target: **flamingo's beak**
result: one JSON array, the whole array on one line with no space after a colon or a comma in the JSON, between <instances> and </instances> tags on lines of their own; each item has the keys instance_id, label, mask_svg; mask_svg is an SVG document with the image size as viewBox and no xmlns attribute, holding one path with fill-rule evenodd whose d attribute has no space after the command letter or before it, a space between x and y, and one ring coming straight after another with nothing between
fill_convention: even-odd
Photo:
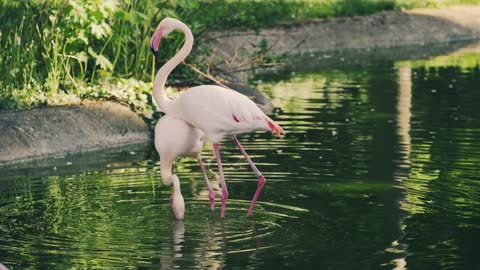
<instances>
[{"instance_id":1,"label":"flamingo's beak","mask_svg":"<svg viewBox=\"0 0 480 270\"><path fill-rule=\"evenodd\" d=\"M181 220L184 219L185 207L185 205L183 197L181 194L178 194L172 193L170 198L170 202L172 209L173 212L177 220Z\"/></svg>"},{"instance_id":2,"label":"flamingo's beak","mask_svg":"<svg viewBox=\"0 0 480 270\"><path fill-rule=\"evenodd\" d=\"M155 51L152 47L151 50L155 57L158 57L158 51Z\"/></svg>"},{"instance_id":3,"label":"flamingo's beak","mask_svg":"<svg viewBox=\"0 0 480 270\"><path fill-rule=\"evenodd\" d=\"M159 28L153 35L150 41L150 47L152 51L152 52L157 58L158 54L158 49L160 42L160 41L162 37L162 28Z\"/></svg>"}]
</instances>

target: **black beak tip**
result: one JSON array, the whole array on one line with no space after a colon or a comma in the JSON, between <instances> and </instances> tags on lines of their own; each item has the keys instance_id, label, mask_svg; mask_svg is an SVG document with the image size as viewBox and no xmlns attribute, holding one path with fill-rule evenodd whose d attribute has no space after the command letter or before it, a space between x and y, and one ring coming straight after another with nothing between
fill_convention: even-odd
<instances>
[{"instance_id":1,"label":"black beak tip","mask_svg":"<svg viewBox=\"0 0 480 270\"><path fill-rule=\"evenodd\" d=\"M151 47L151 51L155 57L158 57L158 51L156 51L152 48L154 47Z\"/></svg>"}]
</instances>

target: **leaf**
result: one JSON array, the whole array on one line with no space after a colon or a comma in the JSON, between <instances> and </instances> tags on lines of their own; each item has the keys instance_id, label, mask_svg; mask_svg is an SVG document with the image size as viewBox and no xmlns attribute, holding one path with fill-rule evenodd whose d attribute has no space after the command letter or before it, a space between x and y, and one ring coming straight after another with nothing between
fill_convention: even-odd
<instances>
[{"instance_id":1,"label":"leaf","mask_svg":"<svg viewBox=\"0 0 480 270\"><path fill-rule=\"evenodd\" d=\"M94 51L92 51L94 50L90 47L89 46L87 50L88 52L92 57L97 58L98 56L98 54Z\"/></svg>"},{"instance_id":2,"label":"leaf","mask_svg":"<svg viewBox=\"0 0 480 270\"><path fill-rule=\"evenodd\" d=\"M97 39L101 39L102 37L106 35L105 30L102 26L96 23L91 23L91 27L92 33Z\"/></svg>"},{"instance_id":3,"label":"leaf","mask_svg":"<svg viewBox=\"0 0 480 270\"><path fill-rule=\"evenodd\" d=\"M100 65L101 68L105 70L113 70L113 65L106 57L102 55L98 55L96 59L96 65Z\"/></svg>"},{"instance_id":4,"label":"leaf","mask_svg":"<svg viewBox=\"0 0 480 270\"><path fill-rule=\"evenodd\" d=\"M106 35L110 35L112 33L112 29L106 22L102 22L101 25L104 30L105 34Z\"/></svg>"},{"instance_id":5,"label":"leaf","mask_svg":"<svg viewBox=\"0 0 480 270\"><path fill-rule=\"evenodd\" d=\"M110 10L112 13L116 11L118 6L120 5L118 1L116 0L105 0L101 2L101 5L106 9Z\"/></svg>"},{"instance_id":6,"label":"leaf","mask_svg":"<svg viewBox=\"0 0 480 270\"><path fill-rule=\"evenodd\" d=\"M70 15L73 17L73 21L79 22L82 25L84 25L84 22L88 19L86 11L83 6L79 5L76 1L71 0L70 2L69 0L69 5L73 8L69 15Z\"/></svg>"},{"instance_id":7,"label":"leaf","mask_svg":"<svg viewBox=\"0 0 480 270\"><path fill-rule=\"evenodd\" d=\"M150 18L145 14L141 12L137 12L139 11L135 12L135 15L137 19L136 19L138 23L147 22L148 22Z\"/></svg>"},{"instance_id":8,"label":"leaf","mask_svg":"<svg viewBox=\"0 0 480 270\"><path fill-rule=\"evenodd\" d=\"M88 57L84 51L82 51L77 53L76 52L75 56L79 62L87 63L86 62L88 61Z\"/></svg>"},{"instance_id":9,"label":"leaf","mask_svg":"<svg viewBox=\"0 0 480 270\"><path fill-rule=\"evenodd\" d=\"M78 39L81 40L87 45L89 44L88 38L85 36L85 32L82 28L78 34Z\"/></svg>"},{"instance_id":10,"label":"leaf","mask_svg":"<svg viewBox=\"0 0 480 270\"><path fill-rule=\"evenodd\" d=\"M162 11L162 15L164 15L166 17L178 18L179 17L175 11L173 10L167 9L163 9Z\"/></svg>"}]
</instances>

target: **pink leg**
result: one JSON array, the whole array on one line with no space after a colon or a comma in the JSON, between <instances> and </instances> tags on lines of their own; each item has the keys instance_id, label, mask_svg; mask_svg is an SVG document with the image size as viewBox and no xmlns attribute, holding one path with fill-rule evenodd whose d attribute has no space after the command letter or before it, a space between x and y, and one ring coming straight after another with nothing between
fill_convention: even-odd
<instances>
[{"instance_id":1,"label":"pink leg","mask_svg":"<svg viewBox=\"0 0 480 270\"><path fill-rule=\"evenodd\" d=\"M218 142L214 144L214 149L217 161L219 171L221 188L222 188L222 195L221 200L222 198L221 214L220 218L224 218L226 205L228 198L228 192L226 184L224 177L224 175L220 154Z\"/></svg>"},{"instance_id":2,"label":"pink leg","mask_svg":"<svg viewBox=\"0 0 480 270\"><path fill-rule=\"evenodd\" d=\"M201 159L201 158L200 154L197 158L198 163L201 169L209 191L209 202L210 200L211 210L213 211L215 207L215 194L212 185L209 180L205 168Z\"/></svg>"},{"instance_id":3,"label":"pink leg","mask_svg":"<svg viewBox=\"0 0 480 270\"><path fill-rule=\"evenodd\" d=\"M236 136L234 136L233 139L235 143L248 162L250 166L256 175L258 179L258 183L256 191L254 195L250 206L247 213L247 217L249 217L252 215L253 209L260 194L260 193L264 186L266 181L264 177L260 171L257 168L240 143Z\"/></svg>"}]
</instances>

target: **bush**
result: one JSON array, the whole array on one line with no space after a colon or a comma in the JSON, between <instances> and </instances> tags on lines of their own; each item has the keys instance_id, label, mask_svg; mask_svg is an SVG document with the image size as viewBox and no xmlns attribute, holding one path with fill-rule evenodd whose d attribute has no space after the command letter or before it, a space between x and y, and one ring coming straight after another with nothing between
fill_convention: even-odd
<instances>
[{"instance_id":1,"label":"bush","mask_svg":"<svg viewBox=\"0 0 480 270\"><path fill-rule=\"evenodd\" d=\"M150 37L160 20L166 16L179 18L191 27L196 39L197 44L201 42L202 33L207 30L223 30L233 28L257 29L281 23L322 17L364 15L383 10L389 10L418 5L409 0L274 0L267 1L249 0L169 0L162 1L146 0L20 0L14 1L0 0L0 109L15 108L47 104L66 97L86 98L91 97L111 97L108 91L101 94L88 92L98 90L99 85L117 84L135 79L144 82L152 81L154 73L153 57L148 46ZM183 43L183 35L172 35L167 42L162 43L160 65L173 55ZM196 83L190 79L198 77L188 66L182 65L174 71L171 78L176 82ZM203 70L205 65L198 56L205 52L195 50L187 60ZM441 0L446 3L480 2L480 0ZM152 90L146 89L142 91L148 94Z\"/></svg>"}]
</instances>

